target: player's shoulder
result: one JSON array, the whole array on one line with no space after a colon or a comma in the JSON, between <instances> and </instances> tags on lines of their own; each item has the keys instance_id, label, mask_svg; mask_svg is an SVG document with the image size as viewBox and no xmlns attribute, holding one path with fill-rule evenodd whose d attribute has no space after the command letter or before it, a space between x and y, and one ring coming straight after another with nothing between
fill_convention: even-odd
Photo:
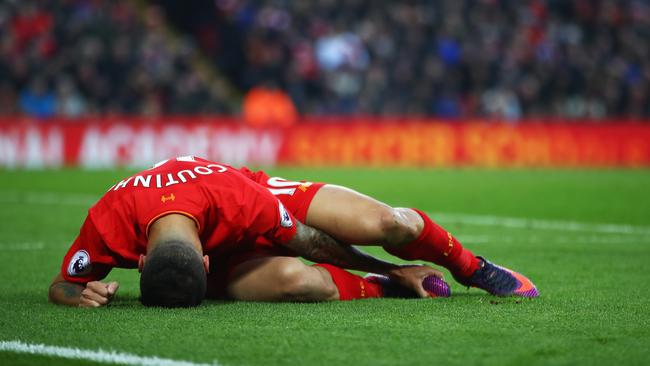
<instances>
[{"instance_id":1,"label":"player's shoulder","mask_svg":"<svg viewBox=\"0 0 650 366\"><path fill-rule=\"evenodd\" d=\"M266 182L269 178L268 174L265 171L261 170L253 170L245 166L243 166L237 170L247 178L257 183L261 183Z\"/></svg>"},{"instance_id":2,"label":"player's shoulder","mask_svg":"<svg viewBox=\"0 0 650 366\"><path fill-rule=\"evenodd\" d=\"M242 176L256 182L262 179L268 178L268 175L262 170L253 170L246 166L234 167L226 163L218 162L195 156L187 157L177 158L175 159L181 162L192 162L210 169L216 169L217 172L221 173L225 173L227 172L237 176Z\"/></svg>"},{"instance_id":3,"label":"player's shoulder","mask_svg":"<svg viewBox=\"0 0 650 366\"><path fill-rule=\"evenodd\" d=\"M223 169L236 169L226 164L210 160L200 157L192 155L182 156L174 157L162 160L154 164L150 170L156 170L162 168L169 169L173 167L184 166L204 166L217 167Z\"/></svg>"}]
</instances>

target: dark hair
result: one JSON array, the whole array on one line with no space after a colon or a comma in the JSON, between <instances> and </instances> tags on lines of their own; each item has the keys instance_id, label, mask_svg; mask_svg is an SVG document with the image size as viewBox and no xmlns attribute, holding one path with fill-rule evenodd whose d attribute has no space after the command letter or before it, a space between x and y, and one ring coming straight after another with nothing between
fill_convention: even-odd
<instances>
[{"instance_id":1,"label":"dark hair","mask_svg":"<svg viewBox=\"0 0 650 366\"><path fill-rule=\"evenodd\" d=\"M181 241L171 240L159 244L148 254L140 277L141 303L146 306L175 307L189 307L198 306L205 296L207 284L207 277L201 256L191 245Z\"/></svg>"}]
</instances>

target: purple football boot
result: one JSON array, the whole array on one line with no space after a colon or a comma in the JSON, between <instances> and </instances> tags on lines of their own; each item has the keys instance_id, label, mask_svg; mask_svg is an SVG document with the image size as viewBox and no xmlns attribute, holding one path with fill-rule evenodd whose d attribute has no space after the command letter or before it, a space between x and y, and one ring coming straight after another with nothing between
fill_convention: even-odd
<instances>
[{"instance_id":1,"label":"purple football boot","mask_svg":"<svg viewBox=\"0 0 650 366\"><path fill-rule=\"evenodd\" d=\"M468 278L462 278L455 276L454 277L458 282L468 287L474 287L482 289L493 295L500 296L515 296L531 298L538 297L539 293L535 285L527 278L521 274L512 270L494 264L481 257L477 257L480 262L480 267Z\"/></svg>"}]
</instances>

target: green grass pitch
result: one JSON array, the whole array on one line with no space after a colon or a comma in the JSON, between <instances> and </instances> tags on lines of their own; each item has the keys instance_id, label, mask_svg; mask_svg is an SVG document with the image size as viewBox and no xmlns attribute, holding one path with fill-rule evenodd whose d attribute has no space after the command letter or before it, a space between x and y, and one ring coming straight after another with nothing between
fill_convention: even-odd
<instances>
[{"instance_id":1,"label":"green grass pitch","mask_svg":"<svg viewBox=\"0 0 650 366\"><path fill-rule=\"evenodd\" d=\"M539 286L541 297L534 300L498 298L453 284L451 299L407 300L385 299L309 304L209 302L197 309L183 310L145 309L138 302L137 271L114 270L108 278L122 283L116 300L110 307L91 310L60 307L47 303L46 291L91 202L129 171L0 171L0 341L17 341L92 350L99 349L218 365L556 365L638 365L650 363L650 296L648 292L650 261L650 170L482 170L274 169L269 172L291 179L306 179L347 185L396 206L418 207L432 214L474 252L525 273ZM93 362L6 352L0 352L1 365L87 365ZM372 248L370 253L389 258L382 250Z\"/></svg>"}]
</instances>

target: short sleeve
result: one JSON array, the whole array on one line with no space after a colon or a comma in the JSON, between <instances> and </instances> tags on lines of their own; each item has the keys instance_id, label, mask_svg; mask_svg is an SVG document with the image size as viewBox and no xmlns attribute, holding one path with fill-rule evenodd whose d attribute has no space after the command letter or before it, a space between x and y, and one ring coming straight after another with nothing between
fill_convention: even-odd
<instances>
[{"instance_id":1,"label":"short sleeve","mask_svg":"<svg viewBox=\"0 0 650 366\"><path fill-rule=\"evenodd\" d=\"M275 243L282 244L289 242L296 235L296 219L284 206L278 199L269 193L268 196L264 196L258 203L262 205L261 209L252 224L250 228L260 235Z\"/></svg>"},{"instance_id":2,"label":"short sleeve","mask_svg":"<svg viewBox=\"0 0 650 366\"><path fill-rule=\"evenodd\" d=\"M101 238L94 226L91 219L88 216L81 228L80 232L65 256L61 268L61 274L66 281L77 283L84 283L101 280L106 277L111 270L115 265L115 260Z\"/></svg>"}]
</instances>

